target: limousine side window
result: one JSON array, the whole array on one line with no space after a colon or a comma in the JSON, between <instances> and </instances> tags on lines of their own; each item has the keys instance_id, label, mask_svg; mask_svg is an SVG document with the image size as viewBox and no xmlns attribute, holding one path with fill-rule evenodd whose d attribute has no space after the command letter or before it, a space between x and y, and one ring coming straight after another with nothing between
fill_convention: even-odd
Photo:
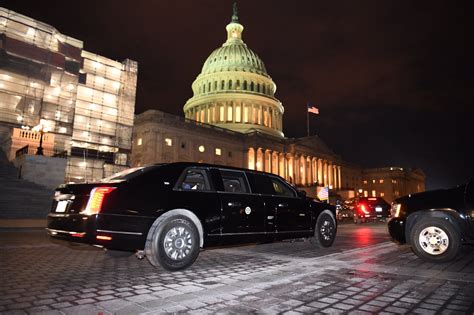
<instances>
[{"instance_id":1,"label":"limousine side window","mask_svg":"<svg viewBox=\"0 0 474 315\"><path fill-rule=\"evenodd\" d=\"M221 177L223 182L224 190L225 192L242 193L248 193L250 192L246 177L244 173L242 172L226 170L220 170Z\"/></svg>"},{"instance_id":2,"label":"limousine side window","mask_svg":"<svg viewBox=\"0 0 474 315\"><path fill-rule=\"evenodd\" d=\"M271 177L270 180L272 184L274 192L274 195L276 195L288 197L295 197L296 195L295 191L281 180L277 178Z\"/></svg>"},{"instance_id":3,"label":"limousine side window","mask_svg":"<svg viewBox=\"0 0 474 315\"><path fill-rule=\"evenodd\" d=\"M201 169L188 169L184 171L186 173L180 178L182 178L178 183L177 188L181 190L188 190L207 191L211 190L208 178L205 170Z\"/></svg>"}]
</instances>

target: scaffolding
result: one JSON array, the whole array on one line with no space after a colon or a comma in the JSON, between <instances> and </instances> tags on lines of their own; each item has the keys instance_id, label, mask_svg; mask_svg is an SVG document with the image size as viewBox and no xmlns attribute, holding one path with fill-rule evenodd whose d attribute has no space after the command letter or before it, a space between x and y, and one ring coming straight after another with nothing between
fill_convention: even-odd
<instances>
[{"instance_id":1,"label":"scaffolding","mask_svg":"<svg viewBox=\"0 0 474 315\"><path fill-rule=\"evenodd\" d=\"M83 42L61 34L54 27L0 7L0 124L14 128L31 129L42 121L49 133L54 134L53 152L68 152L68 161L65 180L75 182L96 180L128 166L131 147L137 77L137 63L129 59L119 62L83 50ZM17 141L11 131L11 142Z\"/></svg>"}]
</instances>

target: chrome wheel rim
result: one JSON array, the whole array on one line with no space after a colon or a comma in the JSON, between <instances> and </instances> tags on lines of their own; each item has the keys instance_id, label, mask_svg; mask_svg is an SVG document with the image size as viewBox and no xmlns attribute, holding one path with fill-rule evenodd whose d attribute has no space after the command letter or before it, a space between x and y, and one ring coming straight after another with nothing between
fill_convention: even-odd
<instances>
[{"instance_id":1,"label":"chrome wheel rim","mask_svg":"<svg viewBox=\"0 0 474 315\"><path fill-rule=\"evenodd\" d=\"M333 235L334 227L331 221L327 220L324 220L321 225L319 231L320 231L320 235L322 236L324 240L328 241L331 240L331 239Z\"/></svg>"},{"instance_id":2,"label":"chrome wheel rim","mask_svg":"<svg viewBox=\"0 0 474 315\"><path fill-rule=\"evenodd\" d=\"M419 243L422 249L427 253L431 255L440 255L444 253L448 249L449 245L449 238L445 231L444 231L438 227L430 226L425 228L420 232L419 237Z\"/></svg>"},{"instance_id":3,"label":"chrome wheel rim","mask_svg":"<svg viewBox=\"0 0 474 315\"><path fill-rule=\"evenodd\" d=\"M174 227L169 230L165 236L163 243L164 249L167 256L174 261L178 261L182 260L188 256L192 249L193 245L191 234L189 230L184 227Z\"/></svg>"}]
</instances>

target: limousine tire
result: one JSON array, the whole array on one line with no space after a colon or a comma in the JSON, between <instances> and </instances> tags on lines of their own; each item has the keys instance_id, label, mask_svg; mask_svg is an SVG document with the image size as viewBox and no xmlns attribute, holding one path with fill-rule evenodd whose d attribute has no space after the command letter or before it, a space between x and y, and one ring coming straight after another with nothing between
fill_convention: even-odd
<instances>
[{"instance_id":1,"label":"limousine tire","mask_svg":"<svg viewBox=\"0 0 474 315\"><path fill-rule=\"evenodd\" d=\"M327 211L324 211L318 216L315 227L315 232L314 236L311 240L313 244L322 246L323 247L330 247L333 243L335 239L336 233L336 224L334 219L332 215Z\"/></svg>"},{"instance_id":2,"label":"limousine tire","mask_svg":"<svg viewBox=\"0 0 474 315\"><path fill-rule=\"evenodd\" d=\"M411 231L411 243L413 252L425 261L434 262L446 262L452 260L457 256L461 248L461 237L454 227L447 220L438 218L431 218L427 219L421 219L414 225Z\"/></svg>"},{"instance_id":3,"label":"limousine tire","mask_svg":"<svg viewBox=\"0 0 474 315\"><path fill-rule=\"evenodd\" d=\"M193 264L198 256L200 250L199 241L199 233L194 223L188 217L181 215L173 215L171 216L164 216L157 219L150 229L145 246L145 253L147 258L152 265L156 267L161 266L167 270L174 271L186 268Z\"/></svg>"}]
</instances>

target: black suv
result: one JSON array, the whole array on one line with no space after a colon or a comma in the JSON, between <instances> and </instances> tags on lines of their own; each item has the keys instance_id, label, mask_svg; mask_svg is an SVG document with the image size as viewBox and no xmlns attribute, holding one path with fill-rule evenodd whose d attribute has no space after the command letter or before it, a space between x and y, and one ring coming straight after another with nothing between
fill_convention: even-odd
<instances>
[{"instance_id":1,"label":"black suv","mask_svg":"<svg viewBox=\"0 0 474 315\"><path fill-rule=\"evenodd\" d=\"M170 163L130 169L96 183L74 184L61 185L56 189L51 211L48 217L48 234L54 238L97 245L110 249L137 251L140 258L145 255L153 266L159 265L169 270L178 270L190 266L196 259L202 247L228 243L260 242L305 237L324 247L330 247L335 239L337 226L334 206L313 200L297 190L280 177L272 174L230 167L192 163Z\"/></svg>"},{"instance_id":2,"label":"black suv","mask_svg":"<svg viewBox=\"0 0 474 315\"><path fill-rule=\"evenodd\" d=\"M470 179L469 183L450 189L429 191L406 196L396 199L392 205L392 218L388 223L389 232L392 238L400 243L409 243L415 254L423 259L432 262L446 262L456 257L460 250L462 242L474 244L474 181Z\"/></svg>"}]
</instances>

